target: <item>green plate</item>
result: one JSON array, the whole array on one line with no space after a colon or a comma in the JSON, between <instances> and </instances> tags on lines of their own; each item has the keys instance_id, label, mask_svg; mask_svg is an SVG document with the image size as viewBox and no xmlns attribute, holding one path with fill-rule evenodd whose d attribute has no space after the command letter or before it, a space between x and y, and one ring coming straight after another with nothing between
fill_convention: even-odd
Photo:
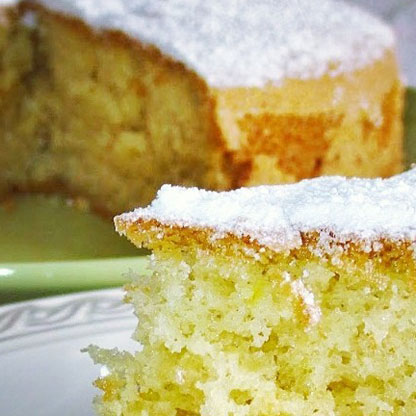
<instances>
[{"instance_id":1,"label":"green plate","mask_svg":"<svg viewBox=\"0 0 416 416\"><path fill-rule=\"evenodd\" d=\"M0 205L0 303L15 301L40 296L122 285L125 281L125 274L130 269L138 273L146 273L146 252L138 250L124 238L115 234L112 222L75 208L63 198L58 196L23 195ZM405 146L407 167L416 162L416 89L408 89L406 98L405 121Z\"/></svg>"},{"instance_id":2,"label":"green plate","mask_svg":"<svg viewBox=\"0 0 416 416\"><path fill-rule=\"evenodd\" d=\"M74 208L70 202L62 197L54 195L20 195L0 205L0 303L15 301L35 297L98 288L120 286L125 282L125 274L130 269L140 273L146 273L146 252L137 249L123 237L115 233L112 222L78 208Z\"/></svg>"}]
</instances>

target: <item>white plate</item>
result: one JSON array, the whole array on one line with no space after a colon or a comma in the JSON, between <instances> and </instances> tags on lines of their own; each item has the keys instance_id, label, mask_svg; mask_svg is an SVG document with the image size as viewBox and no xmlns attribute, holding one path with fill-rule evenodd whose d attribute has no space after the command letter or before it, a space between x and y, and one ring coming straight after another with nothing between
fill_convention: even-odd
<instances>
[{"instance_id":1,"label":"white plate","mask_svg":"<svg viewBox=\"0 0 416 416\"><path fill-rule=\"evenodd\" d=\"M129 305L122 304L122 292L119 288L43 299L0 307L0 416L94 416L91 401L97 391L92 385L92 381L99 375L100 367L94 366L88 355L79 351L91 343L110 348L117 346L132 351L138 347L130 338L136 323Z\"/></svg>"}]
</instances>

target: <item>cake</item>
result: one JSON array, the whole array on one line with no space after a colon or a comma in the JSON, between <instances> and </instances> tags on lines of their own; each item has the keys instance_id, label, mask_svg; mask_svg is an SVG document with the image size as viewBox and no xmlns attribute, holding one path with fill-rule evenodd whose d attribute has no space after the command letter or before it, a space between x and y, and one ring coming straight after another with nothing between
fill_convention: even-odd
<instances>
[{"instance_id":1,"label":"cake","mask_svg":"<svg viewBox=\"0 0 416 416\"><path fill-rule=\"evenodd\" d=\"M252 0L32 0L26 1L0 0L0 194L22 191L59 191L85 199L94 208L109 215L149 203L163 183L222 190L268 183L292 182L309 177L336 174L370 177L386 177L399 172L402 166L402 86L396 60L394 37L390 27L354 6L329 0Z\"/></svg>"},{"instance_id":2,"label":"cake","mask_svg":"<svg viewBox=\"0 0 416 416\"><path fill-rule=\"evenodd\" d=\"M132 304L140 322L132 337L143 345L142 351L132 353L88 347L95 361L107 366L108 374L94 382L104 393L95 400L98 415L249 416L324 416L416 415L416 173L415 169L389 179L363 179L332 177L305 180L295 184L254 187L219 193L164 185L152 205L115 217L116 230L138 246L152 249L147 276L131 275L132 281L126 288L126 301Z\"/></svg>"}]
</instances>

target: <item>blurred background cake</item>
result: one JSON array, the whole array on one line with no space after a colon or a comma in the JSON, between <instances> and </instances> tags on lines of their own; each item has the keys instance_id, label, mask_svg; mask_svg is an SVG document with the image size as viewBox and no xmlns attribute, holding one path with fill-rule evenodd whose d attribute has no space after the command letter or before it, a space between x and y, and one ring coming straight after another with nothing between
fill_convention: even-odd
<instances>
[{"instance_id":1,"label":"blurred background cake","mask_svg":"<svg viewBox=\"0 0 416 416\"><path fill-rule=\"evenodd\" d=\"M394 37L388 26L354 6L332 1L208 1L173 0L165 1L122 0L102 1L46 1L2 2L0 37L0 189L3 194L18 191L59 191L86 198L97 209L110 214L149 202L162 183L193 185L209 189L226 189L263 183L292 182L303 178L329 174L368 176L388 176L402 170L402 86L396 60Z\"/></svg>"}]
</instances>

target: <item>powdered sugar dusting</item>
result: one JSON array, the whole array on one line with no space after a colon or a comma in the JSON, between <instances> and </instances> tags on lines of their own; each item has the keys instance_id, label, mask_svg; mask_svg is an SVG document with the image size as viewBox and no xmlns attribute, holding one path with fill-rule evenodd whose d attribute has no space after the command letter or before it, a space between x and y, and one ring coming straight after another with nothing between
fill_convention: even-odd
<instances>
[{"instance_id":1,"label":"powdered sugar dusting","mask_svg":"<svg viewBox=\"0 0 416 416\"><path fill-rule=\"evenodd\" d=\"M309 320L309 324L312 326L317 324L320 321L322 313L321 310L315 301L314 294L306 288L301 278L291 282L291 287L293 292L301 299Z\"/></svg>"},{"instance_id":2,"label":"powdered sugar dusting","mask_svg":"<svg viewBox=\"0 0 416 416\"><path fill-rule=\"evenodd\" d=\"M186 227L208 228L220 237L228 232L239 237L246 236L269 248L280 250L301 246L301 232L319 231L321 235L320 245L323 251L331 250L332 240L341 241L355 240L364 242L369 250L376 250L378 245L373 243L383 237L416 241L416 168L412 170L388 179L364 179L337 177L324 177L302 181L296 184L252 187L226 192L218 192L164 185L151 205L116 217L116 221L132 223L140 219L157 221L164 225Z\"/></svg>"},{"instance_id":3,"label":"powdered sugar dusting","mask_svg":"<svg viewBox=\"0 0 416 416\"><path fill-rule=\"evenodd\" d=\"M322 311L315 301L314 293L308 289L307 289L302 278L292 280L292 276L287 272L283 272L283 278L286 283L290 285L293 294L299 298L303 306L306 315L309 321L309 327L313 326L319 323L322 315ZM309 273L305 269L303 277L308 277Z\"/></svg>"},{"instance_id":4,"label":"powdered sugar dusting","mask_svg":"<svg viewBox=\"0 0 416 416\"><path fill-rule=\"evenodd\" d=\"M316 78L328 73L332 76L359 68L382 57L386 50L394 46L394 37L390 29L384 23L355 7L335 0L123 0L36 0L51 9L79 17L97 28L119 29L147 44L154 44L164 53L183 62L202 76L213 86L261 86L267 83L279 83L286 78Z\"/></svg>"}]
</instances>

